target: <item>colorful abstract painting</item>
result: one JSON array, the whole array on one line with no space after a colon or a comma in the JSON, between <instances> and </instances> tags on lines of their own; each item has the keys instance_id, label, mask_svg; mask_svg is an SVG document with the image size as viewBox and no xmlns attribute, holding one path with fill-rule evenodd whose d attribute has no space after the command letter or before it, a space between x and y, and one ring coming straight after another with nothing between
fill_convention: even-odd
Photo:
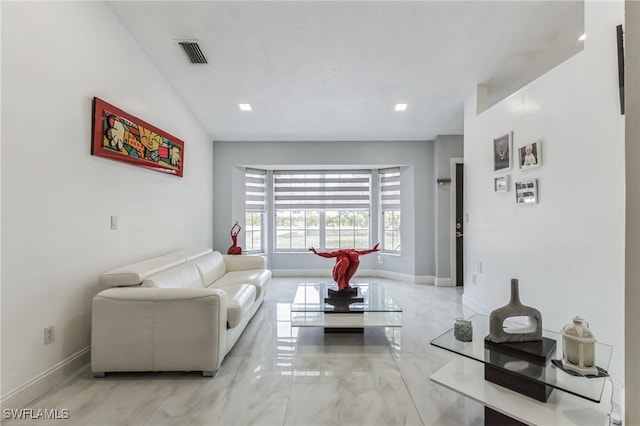
<instances>
[{"instance_id":1,"label":"colorful abstract painting","mask_svg":"<svg viewBox=\"0 0 640 426\"><path fill-rule=\"evenodd\" d=\"M93 107L93 130L92 155L103 157L183 177L184 157L184 142L176 138L98 98L94 98Z\"/></svg>"}]
</instances>

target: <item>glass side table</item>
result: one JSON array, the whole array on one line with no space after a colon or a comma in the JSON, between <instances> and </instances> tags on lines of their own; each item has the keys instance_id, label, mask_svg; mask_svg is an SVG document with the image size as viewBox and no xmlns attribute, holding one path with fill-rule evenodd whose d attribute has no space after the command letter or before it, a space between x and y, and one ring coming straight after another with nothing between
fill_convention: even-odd
<instances>
[{"instance_id":1,"label":"glass side table","mask_svg":"<svg viewBox=\"0 0 640 426\"><path fill-rule=\"evenodd\" d=\"M485 377L488 381L487 375L488 371L498 375L502 373L516 382L526 382L543 389L547 392L547 397L554 388L597 403L601 401L607 376L591 377L575 376L556 367L552 361L562 359L562 334L543 329L543 337L554 340L556 344L555 353L547 360L541 363L528 361L517 355L495 350L485 344L485 338L489 333L489 316L477 314L468 318L472 322L473 332L473 337L471 342L458 341L454 336L452 328L431 341L431 345L435 346L483 363L485 367ZM613 348L612 346L596 342L596 354L595 359L597 367L605 371L608 370ZM505 387L513 388L493 381ZM541 401L544 400L531 396Z\"/></svg>"}]
</instances>

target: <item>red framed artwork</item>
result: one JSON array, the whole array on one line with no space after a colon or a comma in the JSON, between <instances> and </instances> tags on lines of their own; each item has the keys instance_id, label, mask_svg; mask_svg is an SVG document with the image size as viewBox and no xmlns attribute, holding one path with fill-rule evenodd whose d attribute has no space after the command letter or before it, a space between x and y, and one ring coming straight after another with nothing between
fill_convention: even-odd
<instances>
[{"instance_id":1,"label":"red framed artwork","mask_svg":"<svg viewBox=\"0 0 640 426\"><path fill-rule=\"evenodd\" d=\"M173 136L134 116L130 115L118 108L96 97L93 102L93 137L91 154L182 177L184 164L184 142Z\"/></svg>"}]
</instances>

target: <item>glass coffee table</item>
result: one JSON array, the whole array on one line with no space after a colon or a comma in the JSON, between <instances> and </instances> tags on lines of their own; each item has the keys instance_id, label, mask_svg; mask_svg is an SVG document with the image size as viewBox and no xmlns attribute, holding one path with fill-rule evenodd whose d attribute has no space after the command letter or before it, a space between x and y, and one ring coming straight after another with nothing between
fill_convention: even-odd
<instances>
[{"instance_id":1,"label":"glass coffee table","mask_svg":"<svg viewBox=\"0 0 640 426\"><path fill-rule=\"evenodd\" d=\"M357 288L357 293L351 296L344 296L332 294L333 291L337 291L337 285L333 283L300 283L297 288L295 296L291 306L291 326L296 327L322 327L328 332L362 333L367 327L402 327L402 310L390 293L380 283L363 283L353 284L353 288Z\"/></svg>"}]
</instances>

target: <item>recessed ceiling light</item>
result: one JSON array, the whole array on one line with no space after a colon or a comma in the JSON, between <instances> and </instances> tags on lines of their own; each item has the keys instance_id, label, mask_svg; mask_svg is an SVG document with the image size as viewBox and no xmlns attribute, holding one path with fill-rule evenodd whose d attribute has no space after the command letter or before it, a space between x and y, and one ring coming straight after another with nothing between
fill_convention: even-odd
<instances>
[{"instance_id":1,"label":"recessed ceiling light","mask_svg":"<svg viewBox=\"0 0 640 426\"><path fill-rule=\"evenodd\" d=\"M586 38L586 33L583 33L578 39L578 41L584 41Z\"/></svg>"},{"instance_id":2,"label":"recessed ceiling light","mask_svg":"<svg viewBox=\"0 0 640 426\"><path fill-rule=\"evenodd\" d=\"M399 103L395 105L395 111L405 111L407 108L408 104L404 103Z\"/></svg>"},{"instance_id":3,"label":"recessed ceiling light","mask_svg":"<svg viewBox=\"0 0 640 426\"><path fill-rule=\"evenodd\" d=\"M247 103L240 103L238 104L241 111L251 111L252 109L251 105Z\"/></svg>"}]
</instances>

